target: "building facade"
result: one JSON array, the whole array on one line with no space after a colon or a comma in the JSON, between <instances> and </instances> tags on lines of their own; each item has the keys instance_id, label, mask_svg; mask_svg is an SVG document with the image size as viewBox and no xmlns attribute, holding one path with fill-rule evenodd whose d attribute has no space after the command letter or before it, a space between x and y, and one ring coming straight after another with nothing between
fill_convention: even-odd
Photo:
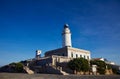
<instances>
[{"instance_id":1,"label":"building facade","mask_svg":"<svg viewBox=\"0 0 120 79\"><path fill-rule=\"evenodd\" d=\"M85 50L71 47L66 47L68 46L61 48L49 51L45 53L45 57L54 55L59 56L65 56L69 58L79 58L77 57L81 58L80 57L87 59L91 59L90 51Z\"/></svg>"}]
</instances>

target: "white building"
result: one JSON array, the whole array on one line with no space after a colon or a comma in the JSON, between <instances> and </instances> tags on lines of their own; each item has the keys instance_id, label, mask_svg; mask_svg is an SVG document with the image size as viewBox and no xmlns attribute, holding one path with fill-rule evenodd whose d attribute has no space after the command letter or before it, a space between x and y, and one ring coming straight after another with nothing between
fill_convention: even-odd
<instances>
[{"instance_id":1,"label":"white building","mask_svg":"<svg viewBox=\"0 0 120 79\"><path fill-rule=\"evenodd\" d=\"M63 45L62 43L62 48L54 49L56 50L47 51L45 54L46 57L49 56L55 55L60 56L65 56L69 58L75 58L82 57L86 59L91 59L90 51L77 48L72 47L71 34L68 24L65 24L64 27L62 34L62 41Z\"/></svg>"}]
</instances>

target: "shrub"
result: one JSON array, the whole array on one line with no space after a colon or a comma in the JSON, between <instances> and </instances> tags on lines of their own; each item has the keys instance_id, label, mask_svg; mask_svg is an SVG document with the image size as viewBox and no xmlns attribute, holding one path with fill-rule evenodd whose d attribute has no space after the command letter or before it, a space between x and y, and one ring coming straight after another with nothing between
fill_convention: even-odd
<instances>
[{"instance_id":1,"label":"shrub","mask_svg":"<svg viewBox=\"0 0 120 79\"><path fill-rule=\"evenodd\" d=\"M105 74L106 67L106 63L104 61L98 60L94 60L90 61L90 64L93 65L97 65L97 71L101 74Z\"/></svg>"},{"instance_id":2,"label":"shrub","mask_svg":"<svg viewBox=\"0 0 120 79\"><path fill-rule=\"evenodd\" d=\"M72 60L68 63L68 67L73 70L78 71L86 71L84 72L89 71L89 65L88 60L87 60L83 58L76 58Z\"/></svg>"}]
</instances>

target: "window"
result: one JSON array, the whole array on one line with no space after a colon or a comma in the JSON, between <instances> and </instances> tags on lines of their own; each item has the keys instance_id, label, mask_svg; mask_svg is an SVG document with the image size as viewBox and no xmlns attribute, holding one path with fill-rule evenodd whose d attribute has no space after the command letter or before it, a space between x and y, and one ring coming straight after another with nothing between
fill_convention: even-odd
<instances>
[{"instance_id":1,"label":"window","mask_svg":"<svg viewBox=\"0 0 120 79\"><path fill-rule=\"evenodd\" d=\"M80 55L80 58L82 58L82 55Z\"/></svg>"},{"instance_id":2,"label":"window","mask_svg":"<svg viewBox=\"0 0 120 79\"><path fill-rule=\"evenodd\" d=\"M71 57L73 57L73 53L71 53Z\"/></svg>"},{"instance_id":3,"label":"window","mask_svg":"<svg viewBox=\"0 0 120 79\"><path fill-rule=\"evenodd\" d=\"M85 54L84 57L85 58L86 58Z\"/></svg>"},{"instance_id":4,"label":"window","mask_svg":"<svg viewBox=\"0 0 120 79\"><path fill-rule=\"evenodd\" d=\"M58 62L60 62L60 58L58 58Z\"/></svg>"},{"instance_id":5,"label":"window","mask_svg":"<svg viewBox=\"0 0 120 79\"><path fill-rule=\"evenodd\" d=\"M76 54L76 58L78 58L78 54Z\"/></svg>"},{"instance_id":6,"label":"window","mask_svg":"<svg viewBox=\"0 0 120 79\"><path fill-rule=\"evenodd\" d=\"M87 59L89 59L89 56L87 56Z\"/></svg>"}]
</instances>

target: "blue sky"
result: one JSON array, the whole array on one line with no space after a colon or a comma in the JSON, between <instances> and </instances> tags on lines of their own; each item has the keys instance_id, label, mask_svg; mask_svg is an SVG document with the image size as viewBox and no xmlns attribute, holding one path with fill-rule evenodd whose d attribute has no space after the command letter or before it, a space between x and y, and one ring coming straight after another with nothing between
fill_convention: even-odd
<instances>
[{"instance_id":1,"label":"blue sky","mask_svg":"<svg viewBox=\"0 0 120 79\"><path fill-rule=\"evenodd\" d=\"M108 60L113 61L120 65L120 1L118 0L0 0L0 65L4 65L13 62L15 62L35 57L35 53L36 49L38 49L42 50L42 56L44 55L45 51L62 47L62 38L61 34L63 29L63 24L68 23L72 33L72 41L73 47L89 50L91 51L92 58L101 57L107 58Z\"/></svg>"}]
</instances>

